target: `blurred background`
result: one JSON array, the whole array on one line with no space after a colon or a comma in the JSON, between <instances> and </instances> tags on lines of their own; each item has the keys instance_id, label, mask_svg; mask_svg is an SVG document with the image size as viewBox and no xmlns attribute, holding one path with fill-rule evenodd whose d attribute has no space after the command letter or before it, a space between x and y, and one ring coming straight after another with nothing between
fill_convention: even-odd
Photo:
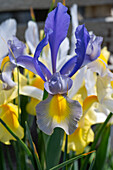
<instances>
[{"instance_id":1,"label":"blurred background","mask_svg":"<svg viewBox=\"0 0 113 170\"><path fill-rule=\"evenodd\" d=\"M113 0L66 0L65 3L68 8L70 8L73 4L77 4L78 6L78 16L79 24L81 24L85 23L86 27L87 27L88 31L93 30L93 32L97 35L104 37L103 47L105 45L107 46L109 51L113 54ZM31 20L30 9L32 7L35 13L36 20L40 30L41 29L44 28L44 22L47 16L48 11L52 2L52 0L0 0L0 23L9 18L15 18L17 22L18 26L17 31L17 36L20 40L24 40L24 36L28 21ZM62 2L62 0L56 0L55 3L55 7L57 4L57 2ZM69 34L70 36L71 31L71 27L70 26Z\"/></svg>"},{"instance_id":2,"label":"blurred background","mask_svg":"<svg viewBox=\"0 0 113 170\"><path fill-rule=\"evenodd\" d=\"M104 38L102 47L103 46L107 46L107 47L110 52L112 57L110 57L109 63L111 64L111 68L113 71L113 0L66 0L65 3L68 8L69 9L73 6L73 4L77 4L78 8L78 18L79 24L81 24L85 23L86 28L87 27L88 31L93 31L97 36L101 36ZM39 30L44 29L44 23L46 19L49 9L53 0L4 0L0 0L0 24L7 19L12 18L16 19L17 23L17 36L20 40L25 41L25 31L27 28L28 21L32 20L31 19L31 8L34 10L36 21L38 25ZM69 37L71 37L72 29L71 24L69 29L68 36ZM55 1L55 5L56 7L58 2L63 2L63 0L54 0ZM13 153L12 148L9 147L11 153L13 156ZM67 11L70 15L70 10ZM110 142L112 143L112 149L113 147L113 142ZM112 136L112 141L113 141L113 137ZM112 126L112 130L113 132L113 128ZM14 157L14 161L15 163L15 159ZM35 132L32 133L35 134ZM33 128L32 131L34 130Z\"/></svg>"}]
</instances>

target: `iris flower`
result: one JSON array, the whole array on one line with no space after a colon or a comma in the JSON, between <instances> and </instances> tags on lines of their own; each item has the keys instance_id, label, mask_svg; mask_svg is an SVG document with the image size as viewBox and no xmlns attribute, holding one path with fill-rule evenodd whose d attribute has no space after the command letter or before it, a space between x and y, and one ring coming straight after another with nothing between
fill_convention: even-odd
<instances>
[{"instance_id":1,"label":"iris flower","mask_svg":"<svg viewBox=\"0 0 113 170\"><path fill-rule=\"evenodd\" d=\"M23 55L15 56L16 60L16 64L12 53L10 53L10 60L13 64L21 66L28 69L34 73L39 75L45 83L44 84L45 89L49 94L47 99L41 102L36 106L37 118L37 123L39 128L44 132L49 135L52 133L54 128L59 127L63 128L67 134L71 134L75 131L77 127L77 123L82 115L82 108L78 101L68 98L68 92L72 86L73 82L71 78L77 71L79 69L85 65L97 59L100 54L101 45L102 41L102 37L90 36L87 30L83 24L77 27L75 34L77 40L75 52L75 56L68 60L58 72L56 72L57 53L61 44L66 37L68 29L70 22L70 17L67 12L67 8L60 3L59 2L57 6L53 11L49 13L45 23L45 35L44 39L40 42L35 51L33 59L31 56ZM45 46L49 43L51 51L52 73L49 70L39 59L40 54L44 46ZM11 44L10 43L10 48L17 45ZM15 52L17 49L12 48L14 53Z\"/></svg>"}]
</instances>

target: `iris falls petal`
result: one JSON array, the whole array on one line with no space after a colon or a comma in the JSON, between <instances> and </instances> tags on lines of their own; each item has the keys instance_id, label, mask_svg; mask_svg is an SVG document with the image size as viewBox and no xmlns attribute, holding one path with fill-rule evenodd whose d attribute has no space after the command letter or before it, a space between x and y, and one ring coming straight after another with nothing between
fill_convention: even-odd
<instances>
[{"instance_id":1,"label":"iris falls petal","mask_svg":"<svg viewBox=\"0 0 113 170\"><path fill-rule=\"evenodd\" d=\"M59 127L63 129L68 134L72 134L75 130L77 127L77 123L79 120L82 114L82 108L78 101L72 100L67 97L68 96L58 94L53 96L52 95L48 95L50 96L45 100L41 102L36 106L37 118L37 123L40 129L45 133L49 135L52 134L54 128Z\"/></svg>"},{"instance_id":2,"label":"iris falls petal","mask_svg":"<svg viewBox=\"0 0 113 170\"><path fill-rule=\"evenodd\" d=\"M67 13L68 8L64 6L60 3L58 3L57 8L56 8L51 12L49 13L45 23L45 33L50 29L54 32L52 32L49 37L49 41L51 50L52 63L53 73L56 72L56 64L57 54L59 47L61 43L65 38L67 35L68 28L70 23L70 17Z\"/></svg>"}]
</instances>

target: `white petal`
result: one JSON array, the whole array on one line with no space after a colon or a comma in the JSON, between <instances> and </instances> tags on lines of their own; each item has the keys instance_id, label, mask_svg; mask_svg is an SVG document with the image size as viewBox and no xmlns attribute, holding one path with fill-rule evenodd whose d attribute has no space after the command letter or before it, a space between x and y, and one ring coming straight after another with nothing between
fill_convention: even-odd
<instances>
[{"instance_id":1,"label":"white petal","mask_svg":"<svg viewBox=\"0 0 113 170\"><path fill-rule=\"evenodd\" d=\"M98 58L98 59L92 62L87 65L89 69L90 69L94 72L96 72L101 76L103 77L104 76L107 74L107 70L108 70L106 63L102 60Z\"/></svg>"},{"instance_id":2,"label":"white petal","mask_svg":"<svg viewBox=\"0 0 113 170\"><path fill-rule=\"evenodd\" d=\"M75 55L75 44L76 42L75 31L78 25L78 21L77 8L78 8L76 4L75 4L71 7L71 11L72 23L72 31L71 44L71 48L70 53L72 56Z\"/></svg>"},{"instance_id":3,"label":"white petal","mask_svg":"<svg viewBox=\"0 0 113 170\"><path fill-rule=\"evenodd\" d=\"M5 21L0 25L0 61L2 56L3 58L6 54L7 55L8 52L7 41L12 39L12 37L16 35L16 31L17 25L16 20L12 19L9 19Z\"/></svg>"},{"instance_id":4,"label":"white petal","mask_svg":"<svg viewBox=\"0 0 113 170\"><path fill-rule=\"evenodd\" d=\"M43 91L33 86L25 86L21 88L19 92L20 92L20 94L24 95L35 98L39 100L42 100L43 96Z\"/></svg>"},{"instance_id":5,"label":"white petal","mask_svg":"<svg viewBox=\"0 0 113 170\"><path fill-rule=\"evenodd\" d=\"M81 87L82 86L86 71L87 67L84 67L82 68L78 71L76 75L73 79L73 83L72 87L68 93L68 96L71 98L73 98L77 92Z\"/></svg>"},{"instance_id":6,"label":"white petal","mask_svg":"<svg viewBox=\"0 0 113 170\"><path fill-rule=\"evenodd\" d=\"M96 91L95 87L96 81L96 77L93 72L89 69L86 71L85 78L85 86L87 90L87 94L88 96L91 95L96 95Z\"/></svg>"},{"instance_id":7,"label":"white petal","mask_svg":"<svg viewBox=\"0 0 113 170\"><path fill-rule=\"evenodd\" d=\"M30 49L32 54L34 54L36 48L39 42L38 25L37 27L37 24L33 21L29 21L28 23L28 27L25 33L25 38L28 45Z\"/></svg>"}]
</instances>

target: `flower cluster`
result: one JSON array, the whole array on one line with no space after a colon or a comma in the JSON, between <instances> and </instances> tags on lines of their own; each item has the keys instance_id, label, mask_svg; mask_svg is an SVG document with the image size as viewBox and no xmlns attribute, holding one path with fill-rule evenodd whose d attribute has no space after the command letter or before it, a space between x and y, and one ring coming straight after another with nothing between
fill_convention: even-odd
<instances>
[{"instance_id":1,"label":"flower cluster","mask_svg":"<svg viewBox=\"0 0 113 170\"><path fill-rule=\"evenodd\" d=\"M72 150L77 152L77 154L82 153L87 145L94 140L94 133L90 126L95 124L104 122L110 112L113 112L113 98L112 100L113 86L112 74L108 67L107 62L109 57L109 53L106 48L101 49L103 38L88 32L84 24L78 26L76 25L76 29L72 35L72 46L70 54L68 53L69 47L69 41L67 37L67 34L70 23L70 17L67 11L68 9L60 3L58 3L57 7L49 13L45 22L45 26L43 34L44 38L39 42L38 28L35 22L31 21L28 24L28 29L26 30L25 37L29 49L28 51L26 45L15 37L16 32L15 30L16 24L14 20L9 20L9 24L14 24L12 31L11 37L6 37L2 34L3 37L7 43L8 51L4 49L3 54L1 54L1 75L0 86L1 90L0 92L2 97L0 100L0 117L15 133L19 138L23 138L24 134L23 129L19 124L17 106L9 102L16 98L18 94L18 82L19 84L19 94L31 97L31 99L26 108L29 113L37 116L37 125L39 129L48 135L51 135L56 127L62 128L65 132L62 150L64 150L65 144L65 136L68 135L68 152ZM5 130L1 124L0 129L0 141L9 144L11 139L14 139L11 134ZM23 67L23 75L19 72L19 83L17 76L17 67ZM49 97L43 100L43 96L45 95L45 90ZM8 24L7 21L2 25L3 29ZM32 55L30 55L29 50L30 50ZM13 78L11 77L13 72ZM1 44L0 49L2 49ZM74 8L70 10L76 9Z\"/></svg>"}]
</instances>

